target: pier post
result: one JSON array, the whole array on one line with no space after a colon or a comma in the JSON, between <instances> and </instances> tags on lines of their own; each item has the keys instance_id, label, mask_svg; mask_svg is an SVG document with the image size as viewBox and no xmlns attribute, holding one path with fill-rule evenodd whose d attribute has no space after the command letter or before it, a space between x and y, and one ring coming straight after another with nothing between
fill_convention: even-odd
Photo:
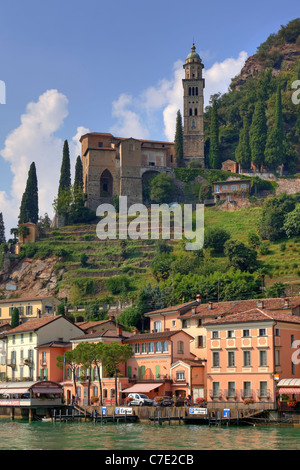
<instances>
[{"instance_id":1,"label":"pier post","mask_svg":"<svg viewBox=\"0 0 300 470\"><path fill-rule=\"evenodd\" d=\"M13 407L11 407L10 415L11 419L11 421L14 421L14 411L15 411Z\"/></svg>"},{"instance_id":2,"label":"pier post","mask_svg":"<svg viewBox=\"0 0 300 470\"><path fill-rule=\"evenodd\" d=\"M169 424L170 426L171 422L171 411L169 410L168 412Z\"/></svg>"}]
</instances>

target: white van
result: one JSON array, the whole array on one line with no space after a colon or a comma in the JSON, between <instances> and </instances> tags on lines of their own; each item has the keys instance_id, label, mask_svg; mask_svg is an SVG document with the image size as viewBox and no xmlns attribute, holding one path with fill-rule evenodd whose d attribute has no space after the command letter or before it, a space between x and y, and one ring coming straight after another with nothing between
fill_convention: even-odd
<instances>
[{"instance_id":1,"label":"white van","mask_svg":"<svg viewBox=\"0 0 300 470\"><path fill-rule=\"evenodd\" d=\"M130 405L133 406L151 406L153 405L153 401L147 396L143 394L135 393L131 393L127 396L130 398L132 398L132 401L130 401Z\"/></svg>"}]
</instances>

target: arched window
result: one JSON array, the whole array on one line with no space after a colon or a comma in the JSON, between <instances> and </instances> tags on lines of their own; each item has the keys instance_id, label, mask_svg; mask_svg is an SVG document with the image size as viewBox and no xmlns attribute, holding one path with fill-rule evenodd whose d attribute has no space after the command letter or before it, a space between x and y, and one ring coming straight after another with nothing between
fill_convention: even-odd
<instances>
[{"instance_id":1,"label":"arched window","mask_svg":"<svg viewBox=\"0 0 300 470\"><path fill-rule=\"evenodd\" d=\"M189 111L189 115L192 116L192 108L190 108Z\"/></svg>"},{"instance_id":2,"label":"arched window","mask_svg":"<svg viewBox=\"0 0 300 470\"><path fill-rule=\"evenodd\" d=\"M197 97L198 95L198 87L195 88L196 93L195 93Z\"/></svg>"},{"instance_id":3,"label":"arched window","mask_svg":"<svg viewBox=\"0 0 300 470\"><path fill-rule=\"evenodd\" d=\"M184 343L182 341L178 341L177 346L177 353L182 354L184 353Z\"/></svg>"},{"instance_id":4,"label":"arched window","mask_svg":"<svg viewBox=\"0 0 300 470\"><path fill-rule=\"evenodd\" d=\"M112 197L113 193L113 178L109 170L105 169L103 172L100 179L100 197Z\"/></svg>"},{"instance_id":5,"label":"arched window","mask_svg":"<svg viewBox=\"0 0 300 470\"><path fill-rule=\"evenodd\" d=\"M195 111L195 116L197 116L197 108L195 108L195 110L194 113Z\"/></svg>"}]
</instances>

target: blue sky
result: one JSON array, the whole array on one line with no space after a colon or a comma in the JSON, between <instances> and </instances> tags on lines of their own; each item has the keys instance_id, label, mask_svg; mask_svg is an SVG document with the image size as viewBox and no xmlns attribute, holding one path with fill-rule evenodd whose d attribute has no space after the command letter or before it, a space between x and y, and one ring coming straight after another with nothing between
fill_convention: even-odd
<instances>
[{"instance_id":1,"label":"blue sky","mask_svg":"<svg viewBox=\"0 0 300 470\"><path fill-rule=\"evenodd\" d=\"M211 92L226 91L231 78L238 73L247 57L255 53L257 46L282 25L297 17L299 3L293 0L280 1L274 0L245 2L232 0L208 2L191 0L187 3L178 0L118 1L87 0L83 2L66 0L43 2L39 0L16 1L12 2L0 2L0 79L6 84L6 104L0 104L0 206L7 228L15 226L21 197L24 190L30 163L36 161L40 193L40 212L51 214L53 198L57 190L63 140L69 139L73 162L79 151L78 138L85 131L111 132L118 136L167 140L172 140L177 108L181 107L181 93L182 64L190 50L193 40L205 66L206 89L205 104Z\"/></svg>"}]
</instances>

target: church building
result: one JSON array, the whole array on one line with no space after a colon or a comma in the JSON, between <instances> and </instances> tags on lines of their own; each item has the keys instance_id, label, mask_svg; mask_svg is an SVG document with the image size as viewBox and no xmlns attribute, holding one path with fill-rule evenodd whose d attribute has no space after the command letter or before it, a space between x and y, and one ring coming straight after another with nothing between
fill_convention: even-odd
<instances>
[{"instance_id":1,"label":"church building","mask_svg":"<svg viewBox=\"0 0 300 470\"><path fill-rule=\"evenodd\" d=\"M109 133L92 132L81 136L81 154L83 169L83 177L84 191L87 196L87 206L95 211L99 205L105 203L112 203L114 196L127 196L128 205L144 202L147 187L151 178L157 174L164 173L173 176L176 163L173 142L166 142L137 139L133 137L116 137ZM195 159L204 167L203 99L204 80L202 76L203 64L194 44L184 63L185 77L183 81L183 130L184 160L186 164Z\"/></svg>"}]
</instances>

